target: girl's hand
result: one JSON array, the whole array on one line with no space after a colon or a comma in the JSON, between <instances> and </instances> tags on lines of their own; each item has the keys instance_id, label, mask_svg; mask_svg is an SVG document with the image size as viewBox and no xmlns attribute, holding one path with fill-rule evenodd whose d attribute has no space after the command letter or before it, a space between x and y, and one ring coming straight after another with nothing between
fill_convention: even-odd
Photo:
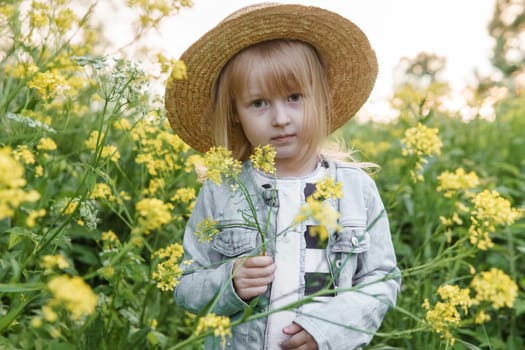
<instances>
[{"instance_id":1,"label":"girl's hand","mask_svg":"<svg viewBox=\"0 0 525 350\"><path fill-rule=\"evenodd\" d=\"M271 256L256 256L256 257L244 258L239 258L234 262L233 273L234 273L233 280L234 288L238 295L242 300L246 301L262 294L267 290L268 286L273 280L276 267Z\"/></svg>"},{"instance_id":2,"label":"girl's hand","mask_svg":"<svg viewBox=\"0 0 525 350\"><path fill-rule=\"evenodd\" d=\"M295 323L293 323L283 329L283 333L291 336L291 338L281 343L281 349L286 350L296 349L297 350L318 350L317 344L313 337L299 325Z\"/></svg>"}]
</instances>

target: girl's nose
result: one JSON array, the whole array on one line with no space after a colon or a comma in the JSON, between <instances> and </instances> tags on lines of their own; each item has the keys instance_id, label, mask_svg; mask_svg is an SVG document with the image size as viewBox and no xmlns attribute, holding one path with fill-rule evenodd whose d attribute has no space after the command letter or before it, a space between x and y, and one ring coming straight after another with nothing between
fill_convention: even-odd
<instances>
[{"instance_id":1,"label":"girl's nose","mask_svg":"<svg viewBox=\"0 0 525 350\"><path fill-rule=\"evenodd\" d=\"M276 126L281 126L286 125L291 122L290 121L286 108L285 104L283 103L278 102L273 104L273 125Z\"/></svg>"}]
</instances>

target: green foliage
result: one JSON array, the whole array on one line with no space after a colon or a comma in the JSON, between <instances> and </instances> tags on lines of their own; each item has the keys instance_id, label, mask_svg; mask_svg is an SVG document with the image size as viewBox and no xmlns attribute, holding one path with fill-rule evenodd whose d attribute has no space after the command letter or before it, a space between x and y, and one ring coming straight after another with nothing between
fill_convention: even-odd
<instances>
[{"instance_id":1,"label":"green foliage","mask_svg":"<svg viewBox=\"0 0 525 350\"><path fill-rule=\"evenodd\" d=\"M36 1L31 11L25 10L29 1L11 1L0 4L0 35L5 39L0 46L0 345L1 349L166 349L182 343L198 350L202 339L193 335L197 319L175 304L170 289L152 277L160 261L154 253L180 241L199 183L197 177L198 156L177 138L167 124L161 102L150 85L153 80L166 80L166 71L154 77L129 60L98 56L90 20L95 2L80 15L67 12L69 1L55 0L49 5ZM495 190L515 208L525 207L525 141L521 133L525 130L525 97L508 97L496 105L494 122L479 118L466 122L441 108L439 99L448 87L432 84L422 91L406 84L392 102L401 118L389 124L352 122L336 134L357 150L358 159L378 163L382 169L374 174L389 215L398 261L403 273L403 284L397 307L388 314L370 349L522 349L524 345L522 326L525 320L525 224L522 218L513 224L498 224L490 235L495 247L481 251L469 240L473 217L479 214L471 198L485 190ZM456 340L452 345L425 320L429 310L421 307L427 298L432 308L439 302L438 287L450 284L469 289L474 275L495 268L505 272L519 287L513 306L494 309L485 299L462 315L461 322L446 328ZM403 153L405 132L419 124L438 129L442 145L440 154L420 159ZM477 174L480 180L467 194L459 192L448 198L440 189L440 174L460 168ZM480 325L473 322L474 313L484 310L492 319ZM70 292L67 297L54 294L52 281L62 281L62 288ZM150 23L159 24L158 11L144 6L145 14L156 12ZM96 295L96 305L80 303L76 296L84 300ZM451 219L456 212L462 221L445 223L439 218ZM82 45L75 44L74 33L82 38ZM467 211L458 211L457 202L466 205ZM413 171L423 179L414 182ZM187 0L176 3L187 7Z\"/></svg>"}]
</instances>

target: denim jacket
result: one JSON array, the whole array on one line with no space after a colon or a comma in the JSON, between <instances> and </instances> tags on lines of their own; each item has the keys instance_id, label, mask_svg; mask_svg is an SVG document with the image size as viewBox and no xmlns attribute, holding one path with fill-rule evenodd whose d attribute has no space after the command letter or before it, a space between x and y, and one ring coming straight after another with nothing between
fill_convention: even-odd
<instances>
[{"instance_id":1,"label":"denim jacket","mask_svg":"<svg viewBox=\"0 0 525 350\"><path fill-rule=\"evenodd\" d=\"M368 344L379 327L388 309L394 305L400 288L400 273L397 267L387 216L374 181L362 170L354 165L327 161L330 176L343 184L343 197L330 203L340 212L340 232L331 232L326 249L326 255L338 294L316 309L315 315L299 315L294 321L305 329L316 341L320 350L359 349ZM215 296L219 296L210 312L230 317L232 322L242 318L249 305L236 294L232 281L232 269L235 258L242 255L255 255L261 244L261 238L257 231L233 224L244 222L241 213L250 209L240 191L233 191L229 183L220 185L207 181L202 186L190 219L184 233L184 260L192 259L192 265L181 264L181 268L186 271L175 290L176 303L193 313L199 313ZM274 245L271 238L276 228L276 217L279 205L269 202L263 188L257 188L252 177L253 166L249 161L244 163L240 178L247 187L261 223L270 217L267 235L268 251L271 256ZM232 329L233 336L226 341L225 349L266 349L265 340L267 317L260 317L248 322L244 322ZM227 223L229 228L221 231L209 242L199 242L194 233L198 223L209 217L220 224ZM221 341L210 337L206 340L206 349L221 349Z\"/></svg>"}]
</instances>

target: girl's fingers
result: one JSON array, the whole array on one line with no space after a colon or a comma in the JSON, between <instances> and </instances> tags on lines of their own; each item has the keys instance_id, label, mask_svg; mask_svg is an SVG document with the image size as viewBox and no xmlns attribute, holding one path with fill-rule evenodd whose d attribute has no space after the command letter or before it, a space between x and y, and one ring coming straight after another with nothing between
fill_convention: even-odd
<instances>
[{"instance_id":1,"label":"girl's fingers","mask_svg":"<svg viewBox=\"0 0 525 350\"><path fill-rule=\"evenodd\" d=\"M245 261L243 265L248 268L261 267L265 267L273 264L273 258L269 256L258 256L254 257L246 258Z\"/></svg>"}]
</instances>

